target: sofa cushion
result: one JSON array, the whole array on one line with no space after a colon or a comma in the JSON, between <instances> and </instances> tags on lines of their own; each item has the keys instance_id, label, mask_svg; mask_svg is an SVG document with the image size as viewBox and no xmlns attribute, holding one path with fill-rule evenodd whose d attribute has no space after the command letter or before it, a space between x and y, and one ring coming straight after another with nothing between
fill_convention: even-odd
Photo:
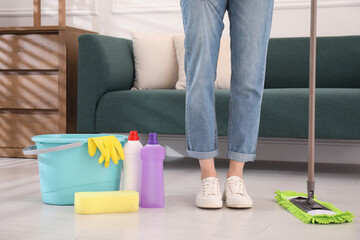
<instances>
[{"instance_id":1,"label":"sofa cushion","mask_svg":"<svg viewBox=\"0 0 360 240\"><path fill-rule=\"evenodd\" d=\"M175 89L175 85L178 79L178 66L173 38L177 34L170 34L156 33L132 31L131 33L133 45L135 72L134 86L130 90L157 89Z\"/></svg>"},{"instance_id":2,"label":"sofa cushion","mask_svg":"<svg viewBox=\"0 0 360 240\"><path fill-rule=\"evenodd\" d=\"M360 36L336 36L332 37L317 37L317 66L316 83L318 88L360 88ZM308 37L300 37L296 38L271 38L269 42L267 60L265 88L307 88L309 85L309 53L310 41Z\"/></svg>"},{"instance_id":3,"label":"sofa cushion","mask_svg":"<svg viewBox=\"0 0 360 240\"><path fill-rule=\"evenodd\" d=\"M296 88L289 88L287 89L265 89L262 104L260 124L260 136L267 137L302 138L308 138L308 89L304 88L294 89ZM334 88L317 88L315 102L315 137L319 139L359 139L360 133L360 110L359 106L360 102L360 89Z\"/></svg>"},{"instance_id":4,"label":"sofa cushion","mask_svg":"<svg viewBox=\"0 0 360 240\"><path fill-rule=\"evenodd\" d=\"M108 92L101 97L97 107L95 128L96 132L120 132L125 133L132 129L142 133L156 132L160 134L185 134L185 90L162 89L160 90L153 90L131 91L127 90ZM308 130L308 88L284 89L264 89L259 133L261 137L307 138ZM358 139L360 135L360 110L359 106L360 100L360 89L348 89L318 88L316 92L316 139ZM216 113L219 136L227 136L229 106L229 90L215 90L216 102Z\"/></svg>"},{"instance_id":5,"label":"sofa cushion","mask_svg":"<svg viewBox=\"0 0 360 240\"><path fill-rule=\"evenodd\" d=\"M226 38L221 38L219 51L218 58L216 77L214 84L215 89L229 89L231 80L231 58L230 39ZM175 46L178 65L179 72L178 75L178 80L175 86L176 89L182 90L186 90L186 83L185 62L184 64L185 56L185 45L184 47L185 35L181 34L174 36L174 42Z\"/></svg>"}]
</instances>

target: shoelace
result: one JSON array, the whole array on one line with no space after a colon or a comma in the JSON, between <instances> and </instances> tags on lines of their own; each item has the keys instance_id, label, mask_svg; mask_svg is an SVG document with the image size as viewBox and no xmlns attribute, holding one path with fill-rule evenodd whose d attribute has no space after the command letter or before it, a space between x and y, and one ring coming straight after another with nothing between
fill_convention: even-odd
<instances>
[{"instance_id":1,"label":"shoelace","mask_svg":"<svg viewBox=\"0 0 360 240\"><path fill-rule=\"evenodd\" d=\"M231 179L231 178L227 180L227 185L228 183L229 189L231 194L235 194L246 195L245 185L244 184L241 180L233 179Z\"/></svg>"},{"instance_id":2,"label":"shoelace","mask_svg":"<svg viewBox=\"0 0 360 240\"><path fill-rule=\"evenodd\" d=\"M207 180L203 182L202 186L202 190L203 196L208 195L206 196L213 195L215 196L219 194L218 188L219 184L217 180L216 182L215 178L214 180Z\"/></svg>"}]
</instances>

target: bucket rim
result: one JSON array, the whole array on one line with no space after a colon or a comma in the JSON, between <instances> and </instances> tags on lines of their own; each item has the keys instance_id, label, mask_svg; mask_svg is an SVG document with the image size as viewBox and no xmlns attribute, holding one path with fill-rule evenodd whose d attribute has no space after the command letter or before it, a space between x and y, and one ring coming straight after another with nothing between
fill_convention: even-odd
<instances>
[{"instance_id":1,"label":"bucket rim","mask_svg":"<svg viewBox=\"0 0 360 240\"><path fill-rule=\"evenodd\" d=\"M89 138L94 137L107 136L114 135L120 142L125 141L129 138L125 135L115 134L46 134L42 135L32 136L31 140L36 143L40 142L43 143L71 143L78 142L87 143L88 139Z\"/></svg>"}]
</instances>

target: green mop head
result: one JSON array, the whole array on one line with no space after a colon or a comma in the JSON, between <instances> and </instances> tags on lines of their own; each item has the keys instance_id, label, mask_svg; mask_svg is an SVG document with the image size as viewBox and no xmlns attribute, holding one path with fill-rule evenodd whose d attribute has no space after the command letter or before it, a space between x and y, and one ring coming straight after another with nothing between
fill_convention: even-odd
<instances>
[{"instance_id":1,"label":"green mop head","mask_svg":"<svg viewBox=\"0 0 360 240\"><path fill-rule=\"evenodd\" d=\"M303 197L307 198L307 194L299 192L291 191L282 191L278 190L274 193L276 194L275 198L278 203L285 208L303 222L306 223L320 224L343 223L348 222L352 222L354 217L353 213L347 211L343 212L334 206L330 203L323 202L316 199L316 196L314 196L314 200L321 205L330 210L331 211L315 210L306 212L299 208L290 201L290 199L298 197Z\"/></svg>"}]
</instances>

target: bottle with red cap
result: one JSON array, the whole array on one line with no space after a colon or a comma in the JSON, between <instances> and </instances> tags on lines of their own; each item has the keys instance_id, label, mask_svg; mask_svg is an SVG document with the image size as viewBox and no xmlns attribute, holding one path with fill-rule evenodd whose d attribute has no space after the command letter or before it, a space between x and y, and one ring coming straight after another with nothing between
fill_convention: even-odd
<instances>
[{"instance_id":1,"label":"bottle with red cap","mask_svg":"<svg viewBox=\"0 0 360 240\"><path fill-rule=\"evenodd\" d=\"M137 191L141 195L141 165L142 167L141 160L141 150L143 146L139 140L138 131L130 131L128 138L128 142L124 145L124 150L123 173L123 181L122 190L132 190Z\"/></svg>"}]
</instances>

